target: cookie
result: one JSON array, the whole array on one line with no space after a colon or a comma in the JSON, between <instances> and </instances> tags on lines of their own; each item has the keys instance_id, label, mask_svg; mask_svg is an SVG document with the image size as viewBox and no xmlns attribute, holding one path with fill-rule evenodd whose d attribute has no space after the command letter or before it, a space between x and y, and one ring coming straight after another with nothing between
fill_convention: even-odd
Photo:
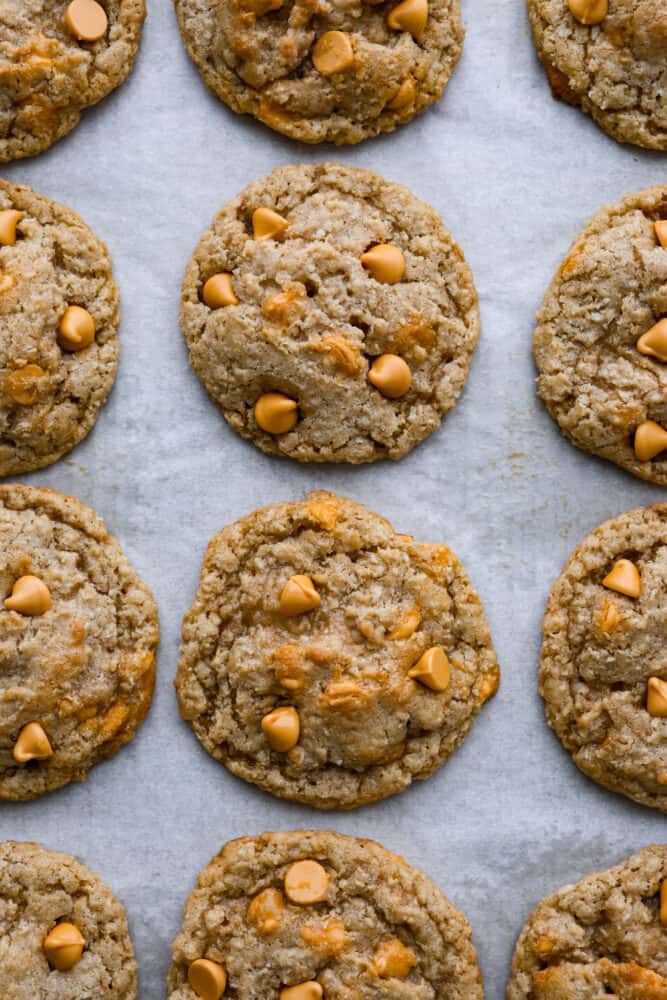
<instances>
[{"instance_id":1,"label":"cookie","mask_svg":"<svg viewBox=\"0 0 667 1000\"><path fill-rule=\"evenodd\" d=\"M567 885L540 903L528 920L517 942L506 1000L600 1000L608 996L617 1000L664 1000L667 994L667 845L649 847L607 871L589 876L574 885Z\"/></svg>"},{"instance_id":2,"label":"cookie","mask_svg":"<svg viewBox=\"0 0 667 1000\"><path fill-rule=\"evenodd\" d=\"M482 980L467 921L426 876L377 843L331 832L294 831L243 838L228 843L199 876L196 888L186 903L182 927L174 943L167 985L168 1000L219 1000L223 993L248 1000L390 1000L482 1000Z\"/></svg>"},{"instance_id":3,"label":"cookie","mask_svg":"<svg viewBox=\"0 0 667 1000\"><path fill-rule=\"evenodd\" d=\"M548 290L540 310L534 340L539 393L565 436L577 447L611 461L640 478L667 486L667 184L627 195L619 204L600 210L574 242Z\"/></svg>"},{"instance_id":4,"label":"cookie","mask_svg":"<svg viewBox=\"0 0 667 1000\"><path fill-rule=\"evenodd\" d=\"M667 812L667 597L667 503L626 513L605 523L590 534L574 552L550 593L544 620L539 689L545 701L547 720L580 769L600 784L642 803Z\"/></svg>"},{"instance_id":5,"label":"cookie","mask_svg":"<svg viewBox=\"0 0 667 1000\"><path fill-rule=\"evenodd\" d=\"M357 0L337 6L321 0L175 0L176 13L186 48L210 90L235 112L250 114L284 135L309 143L332 142L346 145L397 128L440 99L460 56L464 39L459 0Z\"/></svg>"},{"instance_id":6,"label":"cookie","mask_svg":"<svg viewBox=\"0 0 667 1000\"><path fill-rule=\"evenodd\" d=\"M137 576L119 546L93 511L72 498L50 490L18 485L0 485L0 668L2 675L2 698L0 702L0 799L30 799L76 780L84 780L89 769L100 760L111 756L132 739L149 708L153 690L158 629L157 610L149 589Z\"/></svg>"},{"instance_id":7,"label":"cookie","mask_svg":"<svg viewBox=\"0 0 667 1000\"><path fill-rule=\"evenodd\" d=\"M47 466L65 454L89 433L113 385L118 362L119 295L107 249L73 211L32 192L29 188L0 181L0 476L16 475Z\"/></svg>"},{"instance_id":8,"label":"cookie","mask_svg":"<svg viewBox=\"0 0 667 1000\"><path fill-rule=\"evenodd\" d=\"M545 68L554 96L588 113L605 132L618 141L657 150L667 150L667 10L662 0L526 0L538 55Z\"/></svg>"},{"instance_id":9,"label":"cookie","mask_svg":"<svg viewBox=\"0 0 667 1000\"><path fill-rule=\"evenodd\" d=\"M37 844L8 841L0 844L0 913L2 917L2 943L0 947L0 996L13 1000L84 1000L103 997L109 1000L133 1000L137 995L137 969L124 909L101 879L69 855L47 850Z\"/></svg>"},{"instance_id":10,"label":"cookie","mask_svg":"<svg viewBox=\"0 0 667 1000\"><path fill-rule=\"evenodd\" d=\"M278 796L325 809L348 809L389 796L434 773L462 742L483 703L496 692L500 674L481 603L456 555L444 545L422 544L395 532L386 520L357 503L318 491L301 502L277 504L254 512L217 534L208 547L194 604L184 619L182 648L176 684L181 711L208 752L237 775Z\"/></svg>"},{"instance_id":11,"label":"cookie","mask_svg":"<svg viewBox=\"0 0 667 1000\"><path fill-rule=\"evenodd\" d=\"M124 82L132 68L146 11L145 0L65 0L2 0L0 7L0 163L38 154L68 133L78 124L83 110L99 101Z\"/></svg>"},{"instance_id":12,"label":"cookie","mask_svg":"<svg viewBox=\"0 0 667 1000\"><path fill-rule=\"evenodd\" d=\"M283 167L249 186L219 213L188 263L183 284L181 318L193 368L231 426L267 453L289 456L302 461L368 462L383 458L398 459L436 429L461 393L480 331L477 295L469 267L435 211L404 188L365 170L329 163Z\"/></svg>"}]
</instances>

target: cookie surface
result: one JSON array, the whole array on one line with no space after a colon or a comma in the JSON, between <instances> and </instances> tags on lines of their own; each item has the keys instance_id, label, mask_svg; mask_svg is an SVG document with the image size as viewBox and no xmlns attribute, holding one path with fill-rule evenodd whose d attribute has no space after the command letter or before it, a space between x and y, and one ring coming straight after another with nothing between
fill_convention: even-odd
<instances>
[{"instance_id":1,"label":"cookie surface","mask_svg":"<svg viewBox=\"0 0 667 1000\"><path fill-rule=\"evenodd\" d=\"M232 427L267 452L307 461L367 462L386 457L398 459L436 429L463 388L480 329L477 296L470 269L435 211L401 186L387 182L370 171L331 164L283 167L249 186L220 212L188 263L183 284L181 320L190 351L190 363ZM256 406L262 397L276 393L299 406L292 429L268 431L259 424ZM388 357L407 382L384 388L370 380L380 357ZM217 275L231 279L231 304L207 306L208 280ZM258 227L268 208L288 224L276 237L266 238ZM380 278L397 278L402 258L406 272L392 283L374 277L375 262L364 255L378 247L386 247ZM394 260L399 269L389 273Z\"/></svg>"},{"instance_id":2,"label":"cookie surface","mask_svg":"<svg viewBox=\"0 0 667 1000\"><path fill-rule=\"evenodd\" d=\"M96 515L74 499L50 490L16 485L0 486L0 622L0 662L3 680L3 697L0 706L0 799L28 799L60 787L72 780L83 780L89 768L131 740L150 706L155 675L155 652L159 636L156 606L146 585L137 576L119 546ZM43 748L47 756L18 762L15 755L22 748L29 751ZM17 583L26 578L32 582L32 588ZM48 745L33 724L38 724L48 741ZM30 605L41 596L45 599L35 607Z\"/></svg>"},{"instance_id":3,"label":"cookie surface","mask_svg":"<svg viewBox=\"0 0 667 1000\"><path fill-rule=\"evenodd\" d=\"M667 846L650 847L605 872L591 875L574 885L566 886L540 903L528 920L517 942L506 1000L598 1000L609 995L620 1000L663 1000L667 995L667 929L660 919L660 889L667 875Z\"/></svg>"},{"instance_id":4,"label":"cookie surface","mask_svg":"<svg viewBox=\"0 0 667 1000\"><path fill-rule=\"evenodd\" d=\"M137 968L124 910L106 885L94 874L71 856L46 849L37 844L8 841L0 844L0 913L2 917L3 934L0 946L0 995L17 1000L87 1000L93 997L104 997L110 1000L133 1000L137 995ZM82 952L72 967L62 970L53 966L47 957L44 943L55 927L64 924L76 929L85 942Z\"/></svg>"},{"instance_id":5,"label":"cookie surface","mask_svg":"<svg viewBox=\"0 0 667 1000\"><path fill-rule=\"evenodd\" d=\"M168 977L168 1000L193 1000L195 994L188 984L188 972L196 959L209 959L226 970L229 994L251 1000L278 1000L282 988L311 983L304 997L344 998L348 1000L481 1000L484 991L468 922L426 876L376 843L331 832L292 831L230 841L199 876L197 886L186 904L183 923L172 949L173 960ZM315 862L303 880L295 878L294 864ZM300 881L300 902L294 902L293 882ZM306 902L316 894L308 892L317 877L318 901Z\"/></svg>"},{"instance_id":6,"label":"cookie surface","mask_svg":"<svg viewBox=\"0 0 667 1000\"><path fill-rule=\"evenodd\" d=\"M33 192L29 188L0 181L0 226L18 217L15 235L11 223L4 243L0 232L0 476L16 475L49 465L70 450L90 432L113 385L119 357L119 295L107 249L74 212ZM95 322L94 340L82 349L65 349L60 328L69 307L85 310Z\"/></svg>"},{"instance_id":7,"label":"cookie surface","mask_svg":"<svg viewBox=\"0 0 667 1000\"><path fill-rule=\"evenodd\" d=\"M667 328L667 236L659 237L660 222L667 219L667 186L656 186L627 196L618 204L599 211L574 242L548 290L538 315L534 344L539 393L566 437L577 447L607 459L643 479L667 486ZM643 433L655 442L647 454L643 449ZM647 336L658 350L643 347Z\"/></svg>"},{"instance_id":8,"label":"cookie surface","mask_svg":"<svg viewBox=\"0 0 667 1000\"><path fill-rule=\"evenodd\" d=\"M0 163L40 153L72 130L78 124L83 109L98 102L123 82L131 70L138 46L145 13L145 0L102 0L101 6L106 14L107 28L97 41L80 41L68 27L66 15L70 5L64 0L4 0L0 6ZM91 0L77 0L78 11L72 27L89 23Z\"/></svg>"},{"instance_id":9,"label":"cookie surface","mask_svg":"<svg viewBox=\"0 0 667 1000\"><path fill-rule=\"evenodd\" d=\"M318 0L174 0L180 28L189 54L209 88L234 111L253 115L277 131L304 142L355 143L403 124L440 98L460 56L464 37L459 0L414 0L400 6L392 0L334 5Z\"/></svg>"},{"instance_id":10,"label":"cookie surface","mask_svg":"<svg viewBox=\"0 0 667 1000\"><path fill-rule=\"evenodd\" d=\"M659 714L662 679L666 677L667 619L667 503L628 512L601 525L586 538L574 552L552 590L545 613L540 678L540 688L549 722L582 771L604 786L623 793L641 803L667 811L667 701L664 715Z\"/></svg>"},{"instance_id":11,"label":"cookie surface","mask_svg":"<svg viewBox=\"0 0 667 1000\"><path fill-rule=\"evenodd\" d=\"M176 684L181 711L208 752L236 774L274 794L321 808L351 808L386 797L433 773L462 742L480 708L498 687L499 671L483 609L460 562L447 546L420 544L395 532L387 521L358 504L327 493L312 493L303 501L262 508L220 532L209 544L195 601L184 620L183 641ZM449 675L442 691L408 675L428 649L440 646L449 660ZM290 749L274 749L270 721L276 709L298 716L298 738ZM317 597L292 608L296 591L289 581L309 579Z\"/></svg>"},{"instance_id":12,"label":"cookie surface","mask_svg":"<svg viewBox=\"0 0 667 1000\"><path fill-rule=\"evenodd\" d=\"M538 55L544 66L554 95L590 114L600 127L616 140L658 150L667 150L667 14L663 0L612 0L588 4L582 0L574 0L574 8L597 8L599 17L608 6L605 16L597 24L586 24L572 14L568 0L528 0L528 8Z\"/></svg>"}]
</instances>

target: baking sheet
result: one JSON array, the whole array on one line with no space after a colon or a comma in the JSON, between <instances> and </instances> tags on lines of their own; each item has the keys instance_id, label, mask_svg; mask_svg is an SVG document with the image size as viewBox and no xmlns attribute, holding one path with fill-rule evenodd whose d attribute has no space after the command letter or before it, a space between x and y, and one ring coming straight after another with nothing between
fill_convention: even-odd
<instances>
[{"instance_id":1,"label":"baking sheet","mask_svg":"<svg viewBox=\"0 0 667 1000\"><path fill-rule=\"evenodd\" d=\"M665 840L665 819L595 785L580 775L545 723L535 683L545 596L569 553L585 534L607 517L665 498L665 493L567 445L535 395L530 345L535 311L560 259L581 227L602 204L651 183L666 182L667 157L616 145L586 117L552 99L533 50L523 0L462 0L468 33L461 62L440 105L398 132L348 149L302 147L230 112L206 91L182 46L170 0L149 0L149 15L135 72L128 84L86 115L74 134L37 159L5 167L4 175L77 209L112 252L123 305L121 366L114 391L92 435L65 460L24 480L77 495L101 514L157 597L163 634L154 707L133 743L80 784L31 803L0 806L0 838L32 839L77 855L106 879L126 906L140 966L142 1000L162 999L172 940L197 873L229 837L313 826L376 838L426 871L471 920L489 998L502 998L516 935L535 904L547 893L654 841ZM464 745L437 775L392 799L352 813L325 814L276 800L233 777L205 753L178 714L173 686L182 616L191 603L206 542L217 529L263 504L300 497L310 488L327 488L356 499L388 517L397 529L428 541L448 543L461 555L485 604L503 671L500 695L485 708ZM265 456L231 432L190 370L177 319L183 265L216 211L250 181L280 164L329 158L377 170L435 205L466 253L481 297L482 336L464 395L442 429L400 462L353 468L306 466Z\"/></svg>"}]
</instances>

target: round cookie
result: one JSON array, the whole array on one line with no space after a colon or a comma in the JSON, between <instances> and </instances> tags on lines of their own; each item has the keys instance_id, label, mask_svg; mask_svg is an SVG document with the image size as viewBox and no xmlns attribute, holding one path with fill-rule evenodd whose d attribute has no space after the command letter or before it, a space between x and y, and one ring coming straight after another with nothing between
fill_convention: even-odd
<instances>
[{"instance_id":1,"label":"round cookie","mask_svg":"<svg viewBox=\"0 0 667 1000\"><path fill-rule=\"evenodd\" d=\"M0 181L0 476L17 475L49 465L65 454L89 433L113 385L118 361L119 296L107 249L74 212L33 192L29 188Z\"/></svg>"},{"instance_id":2,"label":"round cookie","mask_svg":"<svg viewBox=\"0 0 667 1000\"><path fill-rule=\"evenodd\" d=\"M640 803L667 811L667 594L667 503L632 511L606 522L590 534L573 553L552 590L544 618L540 686L549 723L583 772L605 787L621 792Z\"/></svg>"},{"instance_id":3,"label":"round cookie","mask_svg":"<svg viewBox=\"0 0 667 1000\"><path fill-rule=\"evenodd\" d=\"M370 171L327 163L283 167L249 186L219 213L188 263L183 284L181 320L190 351L190 363L232 427L265 451L306 461L367 462L383 458L398 459L437 428L463 388L480 331L477 295L469 267L435 211L401 186L387 182Z\"/></svg>"},{"instance_id":4,"label":"round cookie","mask_svg":"<svg viewBox=\"0 0 667 1000\"><path fill-rule=\"evenodd\" d=\"M642 479L667 486L667 244L667 184L627 195L619 204L601 209L575 240L547 292L537 318L534 346L540 395L565 436L578 447L613 462Z\"/></svg>"},{"instance_id":5,"label":"round cookie","mask_svg":"<svg viewBox=\"0 0 667 1000\"><path fill-rule=\"evenodd\" d=\"M554 96L588 113L604 131L618 141L658 150L667 150L667 11L662 0L528 0L528 9L538 55L545 68Z\"/></svg>"},{"instance_id":6,"label":"round cookie","mask_svg":"<svg viewBox=\"0 0 667 1000\"><path fill-rule=\"evenodd\" d=\"M149 708L154 684L155 654L159 636L157 610L148 587L139 579L121 549L92 510L55 491L19 485L0 486L0 664L3 678L0 708L0 799L26 800L86 777L86 772L100 760L111 756L133 737Z\"/></svg>"},{"instance_id":7,"label":"round cookie","mask_svg":"<svg viewBox=\"0 0 667 1000\"><path fill-rule=\"evenodd\" d=\"M667 992L667 907L662 900L667 901L667 845L649 847L607 871L586 877L576 884L566 886L540 903L530 916L517 942L507 992L507 1000L600 1000L608 996L622 1000L663 1000Z\"/></svg>"},{"instance_id":8,"label":"round cookie","mask_svg":"<svg viewBox=\"0 0 667 1000\"><path fill-rule=\"evenodd\" d=\"M79 122L82 110L100 101L123 82L131 70L138 46L145 13L145 0L88 0L2 0L0 7L0 163L38 154L71 131Z\"/></svg>"},{"instance_id":9,"label":"round cookie","mask_svg":"<svg viewBox=\"0 0 667 1000\"><path fill-rule=\"evenodd\" d=\"M100 878L69 855L47 850L37 844L8 841L0 844L0 911L3 931L0 946L0 995L15 1000L88 1000L93 997L111 1000L134 1000L137 995L137 967L124 909Z\"/></svg>"},{"instance_id":10,"label":"round cookie","mask_svg":"<svg viewBox=\"0 0 667 1000\"><path fill-rule=\"evenodd\" d=\"M250 114L284 135L309 143L350 144L395 128L411 119L440 98L460 57L464 38L459 0L357 0L337 6L321 0L174 0L180 28L189 54L210 90L236 112Z\"/></svg>"},{"instance_id":11,"label":"round cookie","mask_svg":"<svg viewBox=\"0 0 667 1000\"><path fill-rule=\"evenodd\" d=\"M313 1000L341 998L351 1000L482 1000L482 980L467 921L426 876L376 843L332 832L294 831L238 839L227 844L198 877L197 887L187 902L182 927L172 947L173 960L167 979L167 1000L194 1000L198 996L219 996L197 991L196 984L202 961L221 971L227 982L227 994L252 1000Z\"/></svg>"},{"instance_id":12,"label":"round cookie","mask_svg":"<svg viewBox=\"0 0 667 1000\"><path fill-rule=\"evenodd\" d=\"M499 669L481 603L456 555L444 545L421 544L394 532L389 522L358 504L326 492L310 493L305 501L279 504L256 511L215 535L208 548L195 601L184 620L183 641L176 684L181 711L208 752L235 774L274 794L324 809L350 809L388 796L435 772L464 740L482 704L498 689Z\"/></svg>"}]
</instances>

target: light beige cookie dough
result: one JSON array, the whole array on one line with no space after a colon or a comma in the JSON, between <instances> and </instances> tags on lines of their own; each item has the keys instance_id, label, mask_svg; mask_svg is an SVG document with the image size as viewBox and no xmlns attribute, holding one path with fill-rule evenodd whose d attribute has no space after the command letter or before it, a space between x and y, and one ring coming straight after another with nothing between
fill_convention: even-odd
<instances>
[{"instance_id":1,"label":"light beige cookie dough","mask_svg":"<svg viewBox=\"0 0 667 1000\"><path fill-rule=\"evenodd\" d=\"M223 996L254 1000L483 1000L482 980L468 922L426 876L374 842L330 832L293 831L231 841L200 875L195 889L186 904L182 927L173 945L167 988L168 1000L218 1000Z\"/></svg>"},{"instance_id":2,"label":"light beige cookie dough","mask_svg":"<svg viewBox=\"0 0 667 1000\"><path fill-rule=\"evenodd\" d=\"M497 691L499 670L481 603L456 555L444 545L421 544L395 532L387 521L358 504L329 493L311 493L305 501L279 504L256 511L217 534L208 547L194 604L186 616L176 685L181 711L208 752L237 775L278 796L325 809L348 809L389 796L436 771L463 741L483 703Z\"/></svg>"},{"instance_id":3,"label":"light beige cookie dough","mask_svg":"<svg viewBox=\"0 0 667 1000\"><path fill-rule=\"evenodd\" d=\"M192 366L231 426L266 452L305 461L368 462L384 458L398 459L435 430L462 390L480 331L477 295L469 266L435 211L404 188L366 170L326 163L283 167L251 185L222 209L190 258L183 281L181 319Z\"/></svg>"}]
</instances>

